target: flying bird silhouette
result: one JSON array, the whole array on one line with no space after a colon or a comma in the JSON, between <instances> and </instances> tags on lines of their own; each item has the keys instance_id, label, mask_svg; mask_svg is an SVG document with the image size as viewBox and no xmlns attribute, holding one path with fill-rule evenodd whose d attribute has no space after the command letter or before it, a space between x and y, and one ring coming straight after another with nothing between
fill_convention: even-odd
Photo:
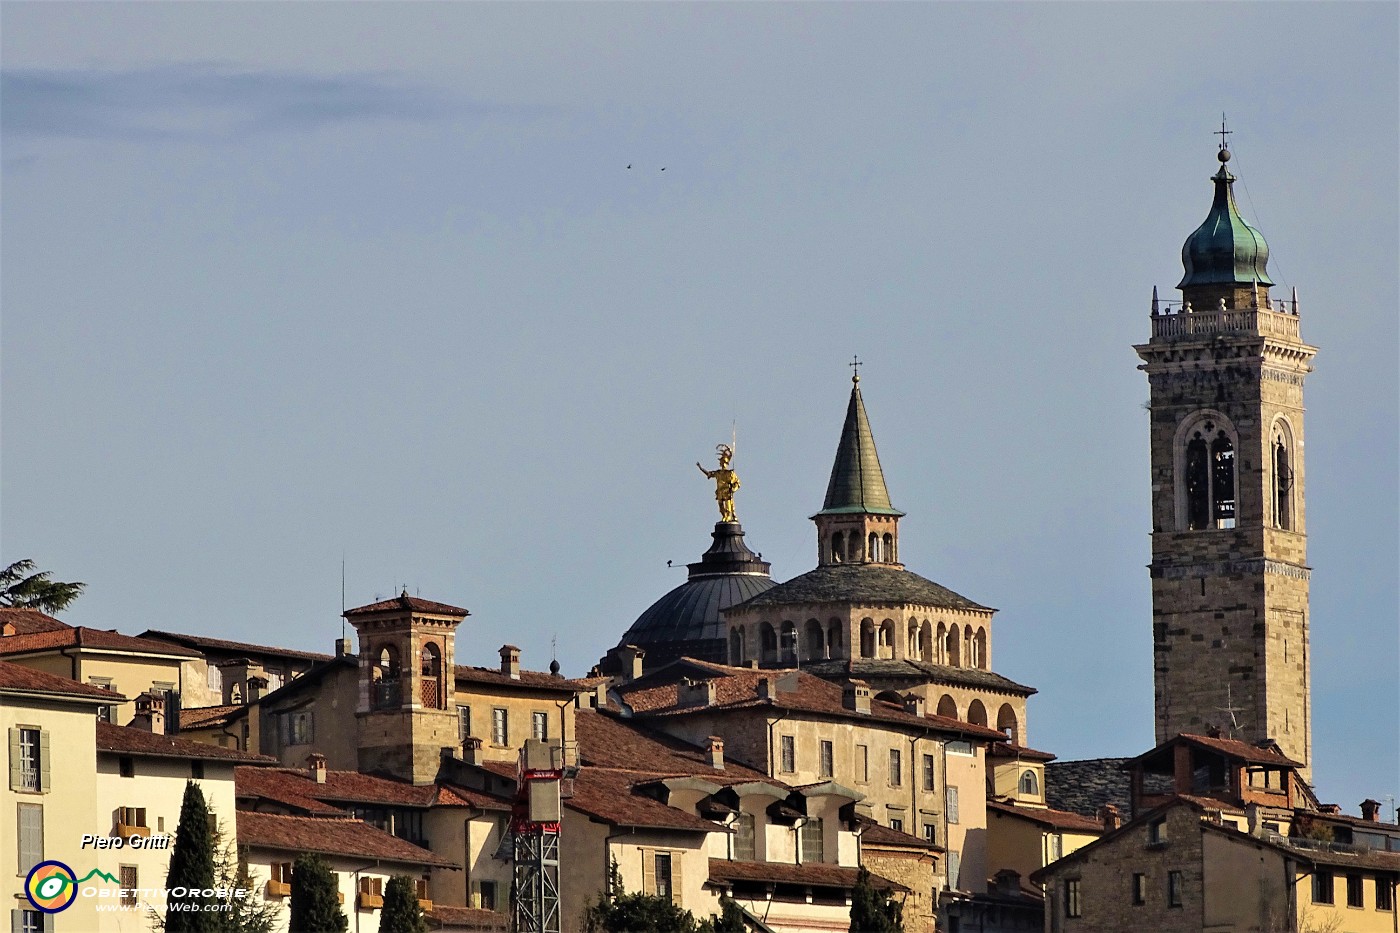
<instances>
[{"instance_id":1,"label":"flying bird silhouette","mask_svg":"<svg viewBox=\"0 0 1400 933\"><path fill-rule=\"evenodd\" d=\"M633 167L631 166L633 165L629 164L625 167L629 170Z\"/></svg>"}]
</instances>

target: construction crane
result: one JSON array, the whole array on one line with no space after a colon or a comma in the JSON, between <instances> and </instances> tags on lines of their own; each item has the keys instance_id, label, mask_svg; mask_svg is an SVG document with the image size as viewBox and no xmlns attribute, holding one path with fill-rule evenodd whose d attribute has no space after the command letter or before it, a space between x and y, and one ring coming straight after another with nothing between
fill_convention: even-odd
<instances>
[{"instance_id":1,"label":"construction crane","mask_svg":"<svg viewBox=\"0 0 1400 933\"><path fill-rule=\"evenodd\" d=\"M576 757L570 746L557 740L532 739L527 740L519 755L517 787L510 824L514 867L511 893L512 915L512 933L560 933L559 861L561 821L561 784L567 779L571 781L577 772Z\"/></svg>"}]
</instances>

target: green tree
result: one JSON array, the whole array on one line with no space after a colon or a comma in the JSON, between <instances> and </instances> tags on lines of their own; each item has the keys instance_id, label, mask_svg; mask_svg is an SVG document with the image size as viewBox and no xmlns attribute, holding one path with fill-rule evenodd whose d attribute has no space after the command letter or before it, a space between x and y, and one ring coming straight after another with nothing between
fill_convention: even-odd
<instances>
[{"instance_id":1,"label":"green tree","mask_svg":"<svg viewBox=\"0 0 1400 933\"><path fill-rule=\"evenodd\" d=\"M218 846L215 866L216 888L230 892L217 901L225 908L215 914L215 930L219 933L272 933L276 926L278 907L259 896L256 882L249 872L246 860L239 858L231 840L224 842L228 837L220 830L216 835ZM238 897L233 893L241 889L248 894L244 897Z\"/></svg>"},{"instance_id":2,"label":"green tree","mask_svg":"<svg viewBox=\"0 0 1400 933\"><path fill-rule=\"evenodd\" d=\"M166 880L166 887L173 892L178 889L205 891L215 886L215 840L209 811L200 787L193 781L187 781L177 831ZM204 908L213 900L203 895L177 897L172 894L168 897L164 928L167 933L215 933L216 914Z\"/></svg>"},{"instance_id":3,"label":"green tree","mask_svg":"<svg viewBox=\"0 0 1400 933\"><path fill-rule=\"evenodd\" d=\"M608 889L598 903L588 906L584 915L584 933L712 933L713 929L709 921L700 922L689 912L672 903L669 898L638 893L629 894L624 890L616 860L610 866Z\"/></svg>"},{"instance_id":4,"label":"green tree","mask_svg":"<svg viewBox=\"0 0 1400 933\"><path fill-rule=\"evenodd\" d=\"M340 907L336 882L326 862L317 855L305 855L298 856L293 865L290 904L290 929L296 933L346 933L348 921Z\"/></svg>"},{"instance_id":5,"label":"green tree","mask_svg":"<svg viewBox=\"0 0 1400 933\"><path fill-rule=\"evenodd\" d=\"M721 900L721 914L717 917L712 918L711 923L714 933L748 933L748 927L745 921L744 913L735 901L724 896Z\"/></svg>"},{"instance_id":6,"label":"green tree","mask_svg":"<svg viewBox=\"0 0 1400 933\"><path fill-rule=\"evenodd\" d=\"M859 871L857 883L852 892L851 922L850 933L903 933L902 916L902 905L892 901L872 883L870 874L863 866Z\"/></svg>"},{"instance_id":7,"label":"green tree","mask_svg":"<svg viewBox=\"0 0 1400 933\"><path fill-rule=\"evenodd\" d=\"M379 929L381 933L428 933L427 924L417 898L413 880L407 876L397 875L390 878L384 890L384 897Z\"/></svg>"},{"instance_id":8,"label":"green tree","mask_svg":"<svg viewBox=\"0 0 1400 933\"><path fill-rule=\"evenodd\" d=\"M33 560L25 559L10 564L0 571L0 607L32 608L49 613L62 612L82 591L86 584L79 582L68 583L50 580L51 572L35 572L36 565Z\"/></svg>"}]
</instances>

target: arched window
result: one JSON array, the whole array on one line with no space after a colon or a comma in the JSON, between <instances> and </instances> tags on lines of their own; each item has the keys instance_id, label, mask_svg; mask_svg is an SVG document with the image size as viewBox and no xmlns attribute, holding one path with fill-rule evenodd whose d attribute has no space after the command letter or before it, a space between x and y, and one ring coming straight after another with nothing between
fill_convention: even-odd
<instances>
[{"instance_id":1,"label":"arched window","mask_svg":"<svg viewBox=\"0 0 1400 933\"><path fill-rule=\"evenodd\" d=\"M969 706L968 711L967 721L972 724L984 726L988 725L988 717L986 709L980 700L974 699Z\"/></svg>"},{"instance_id":2,"label":"arched window","mask_svg":"<svg viewBox=\"0 0 1400 933\"><path fill-rule=\"evenodd\" d=\"M880 553L880 540L878 536L875 532L870 532L868 536L868 541L867 560L874 562L882 560Z\"/></svg>"},{"instance_id":3,"label":"arched window","mask_svg":"<svg viewBox=\"0 0 1400 933\"><path fill-rule=\"evenodd\" d=\"M960 647L961 641L960 632L957 626L953 625L948 630L944 643L945 648L946 664L956 667L961 665L961 656Z\"/></svg>"},{"instance_id":4,"label":"arched window","mask_svg":"<svg viewBox=\"0 0 1400 933\"><path fill-rule=\"evenodd\" d=\"M794 665L798 662L798 641L795 623L786 620L782 625L781 642L781 654L780 663Z\"/></svg>"},{"instance_id":5,"label":"arched window","mask_svg":"<svg viewBox=\"0 0 1400 933\"><path fill-rule=\"evenodd\" d=\"M841 620L833 618L828 622L827 638L828 656L834 658L840 655L843 645L843 624Z\"/></svg>"},{"instance_id":6,"label":"arched window","mask_svg":"<svg viewBox=\"0 0 1400 933\"><path fill-rule=\"evenodd\" d=\"M969 624L964 626L962 638L962 651L961 656L963 660L963 664L969 667L975 666L975 662L972 627Z\"/></svg>"},{"instance_id":7,"label":"arched window","mask_svg":"<svg viewBox=\"0 0 1400 933\"><path fill-rule=\"evenodd\" d=\"M1020 744L1020 727L1015 711L1009 703L1005 703L999 708L997 720L997 729L1007 736L1012 743Z\"/></svg>"},{"instance_id":8,"label":"arched window","mask_svg":"<svg viewBox=\"0 0 1400 933\"><path fill-rule=\"evenodd\" d=\"M917 619L910 619L908 623L907 634L907 644L906 657L912 659L917 659L919 656L919 628Z\"/></svg>"},{"instance_id":9,"label":"arched window","mask_svg":"<svg viewBox=\"0 0 1400 933\"><path fill-rule=\"evenodd\" d=\"M743 629L736 628L731 630L729 638L729 647L730 665L739 666L745 662L743 642Z\"/></svg>"},{"instance_id":10,"label":"arched window","mask_svg":"<svg viewBox=\"0 0 1400 933\"><path fill-rule=\"evenodd\" d=\"M760 627L761 649L761 662L767 664L776 663L778 654L778 640L776 631L770 623L764 621Z\"/></svg>"},{"instance_id":11,"label":"arched window","mask_svg":"<svg viewBox=\"0 0 1400 933\"><path fill-rule=\"evenodd\" d=\"M927 620L923 620L920 629L918 658L925 662L933 662L932 628L931 623Z\"/></svg>"},{"instance_id":12,"label":"arched window","mask_svg":"<svg viewBox=\"0 0 1400 933\"><path fill-rule=\"evenodd\" d=\"M873 620L867 618L862 620L860 634L860 657L865 658L876 658L876 641L875 626Z\"/></svg>"},{"instance_id":13,"label":"arched window","mask_svg":"<svg viewBox=\"0 0 1400 933\"><path fill-rule=\"evenodd\" d=\"M861 546L862 538L859 530L850 530L848 537L846 555L847 562L858 562L862 560L863 556Z\"/></svg>"},{"instance_id":14,"label":"arched window","mask_svg":"<svg viewBox=\"0 0 1400 933\"><path fill-rule=\"evenodd\" d=\"M825 641L821 624L817 619L810 619L805 623L804 640L806 647L806 659L810 661L822 660L826 658Z\"/></svg>"},{"instance_id":15,"label":"arched window","mask_svg":"<svg viewBox=\"0 0 1400 933\"><path fill-rule=\"evenodd\" d=\"M424 644L420 658L420 699L424 708L439 709L445 708L445 696L440 684L441 666L441 656L438 647L432 642Z\"/></svg>"},{"instance_id":16,"label":"arched window","mask_svg":"<svg viewBox=\"0 0 1400 933\"><path fill-rule=\"evenodd\" d=\"M894 562L895 560L893 535L887 533L883 535L882 544L882 559L886 562Z\"/></svg>"},{"instance_id":17,"label":"arched window","mask_svg":"<svg viewBox=\"0 0 1400 933\"><path fill-rule=\"evenodd\" d=\"M1292 530L1293 526L1292 494L1294 482L1294 476L1290 451L1291 445L1287 429L1282 422L1275 424L1272 442L1272 492L1273 522L1275 527L1286 530Z\"/></svg>"},{"instance_id":18,"label":"arched window","mask_svg":"<svg viewBox=\"0 0 1400 933\"><path fill-rule=\"evenodd\" d=\"M1022 773L1019 782L1018 790L1021 795L1038 796L1039 792L1038 780L1034 771L1028 769Z\"/></svg>"},{"instance_id":19,"label":"arched window","mask_svg":"<svg viewBox=\"0 0 1400 933\"><path fill-rule=\"evenodd\" d=\"M396 648L390 644L382 648L379 654L377 668L373 675L375 682L375 695L372 702L375 708L389 708L401 706L402 697L400 685L401 671L399 656Z\"/></svg>"},{"instance_id":20,"label":"arched window","mask_svg":"<svg viewBox=\"0 0 1400 933\"><path fill-rule=\"evenodd\" d=\"M834 563L839 563L845 560L844 536L840 531L832 533L830 542L831 560Z\"/></svg>"},{"instance_id":21,"label":"arched window","mask_svg":"<svg viewBox=\"0 0 1400 933\"><path fill-rule=\"evenodd\" d=\"M942 717L953 719L958 719L958 709L955 701L950 695L944 694L939 701L936 710L936 714Z\"/></svg>"},{"instance_id":22,"label":"arched window","mask_svg":"<svg viewBox=\"0 0 1400 933\"><path fill-rule=\"evenodd\" d=\"M1235 449L1233 439L1225 428L1208 419L1188 432L1184 453L1185 517L1187 530L1199 530L1213 528L1227 529L1235 526L1236 512Z\"/></svg>"},{"instance_id":23,"label":"arched window","mask_svg":"<svg viewBox=\"0 0 1400 933\"><path fill-rule=\"evenodd\" d=\"M988 665L987 652L987 643L986 630L983 628L978 628L974 637L974 647L975 661L973 666L980 669L987 669Z\"/></svg>"}]
</instances>

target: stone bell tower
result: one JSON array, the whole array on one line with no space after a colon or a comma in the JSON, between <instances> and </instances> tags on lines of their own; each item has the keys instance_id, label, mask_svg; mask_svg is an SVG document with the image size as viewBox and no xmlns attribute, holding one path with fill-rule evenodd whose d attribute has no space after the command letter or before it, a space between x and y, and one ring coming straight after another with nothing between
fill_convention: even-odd
<instances>
[{"instance_id":1,"label":"stone bell tower","mask_svg":"<svg viewBox=\"0 0 1400 933\"><path fill-rule=\"evenodd\" d=\"M1150 342L1135 347L1149 380L1152 517L1152 582L1156 737L1159 743L1179 733L1203 733L1212 728L1246 741L1274 738L1288 756L1308 765L1311 751L1309 569L1307 565L1304 483L1303 383L1317 349L1302 342L1296 289L1288 301L1271 299L1267 246L1261 234L1242 219L1234 199L1228 147L1221 145L1210 214L1184 244L1180 301L1160 301L1153 289Z\"/></svg>"},{"instance_id":2,"label":"stone bell tower","mask_svg":"<svg viewBox=\"0 0 1400 933\"><path fill-rule=\"evenodd\" d=\"M420 785L437 780L441 749L459 745L454 673L455 632L468 610L403 594L398 597L345 611L344 616L357 631L359 643L359 700L356 715L359 771L391 775Z\"/></svg>"}]
</instances>

